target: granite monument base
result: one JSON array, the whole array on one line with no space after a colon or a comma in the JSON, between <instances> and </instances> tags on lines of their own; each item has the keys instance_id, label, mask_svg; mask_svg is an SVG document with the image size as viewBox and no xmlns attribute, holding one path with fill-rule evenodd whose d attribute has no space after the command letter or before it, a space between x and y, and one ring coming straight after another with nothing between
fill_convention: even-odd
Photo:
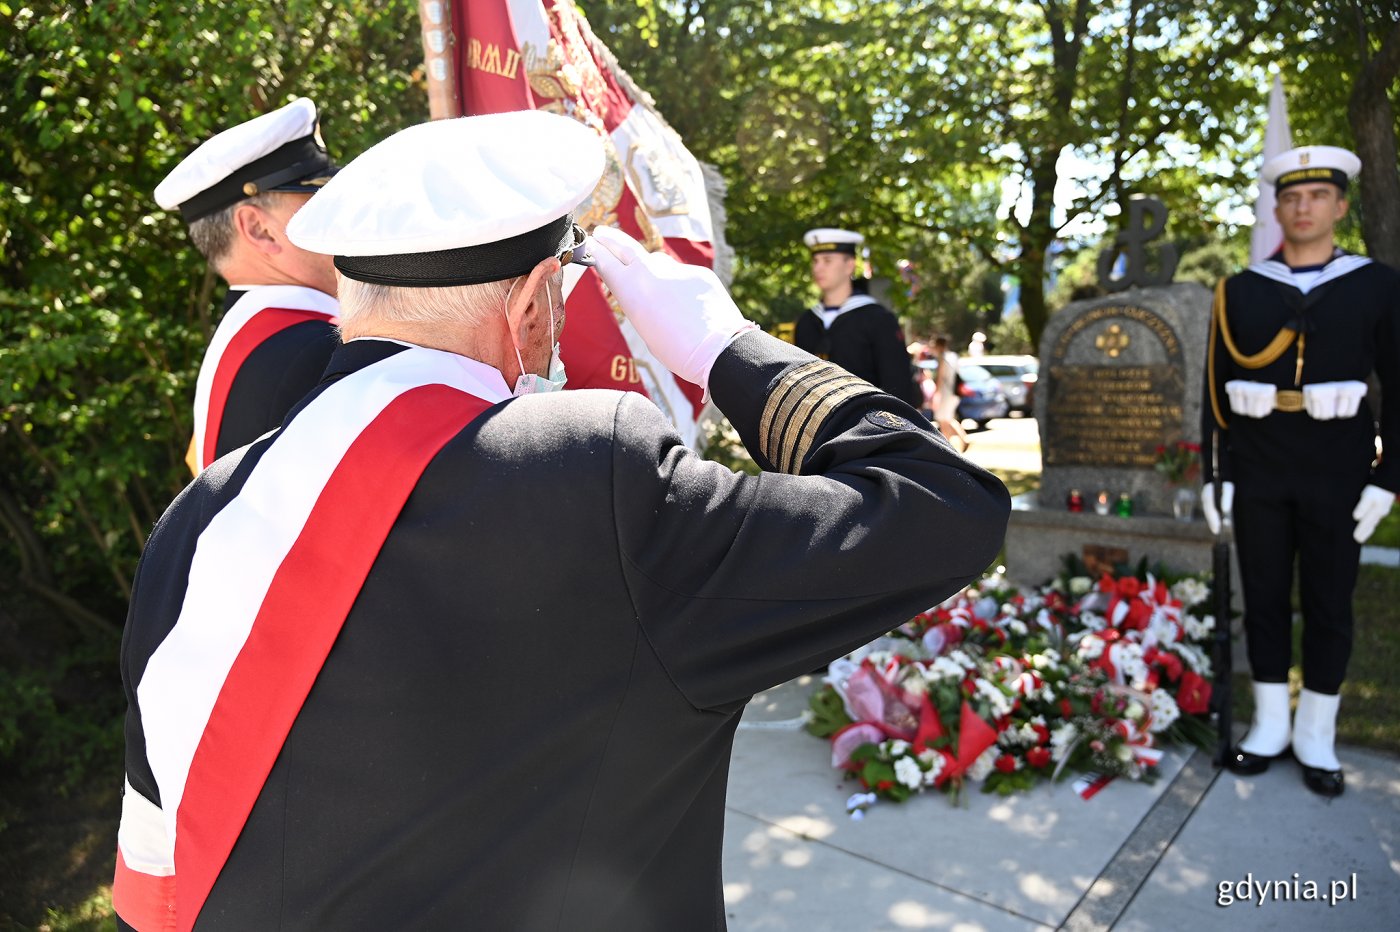
<instances>
[{"instance_id":1,"label":"granite monument base","mask_svg":"<svg viewBox=\"0 0 1400 932\"><path fill-rule=\"evenodd\" d=\"M1069 512L1061 502L1056 507L1040 508L1037 491L1015 497L1005 543L1007 577L1020 585L1039 586L1062 572L1064 555L1073 553L1076 557L1122 562L1133 568L1145 557L1150 568L1158 564L1180 573L1211 572L1214 537L1198 512L1192 521L1181 521L1169 515L1142 515L1130 517ZM1238 563L1232 560L1232 599L1236 610L1240 608Z\"/></svg>"}]
</instances>

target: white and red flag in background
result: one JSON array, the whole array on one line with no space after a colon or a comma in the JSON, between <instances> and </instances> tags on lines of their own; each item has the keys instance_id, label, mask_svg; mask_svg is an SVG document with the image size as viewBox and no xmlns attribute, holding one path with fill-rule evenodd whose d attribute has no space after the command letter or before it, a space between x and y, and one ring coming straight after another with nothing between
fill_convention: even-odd
<instances>
[{"instance_id":1,"label":"white and red flag in background","mask_svg":"<svg viewBox=\"0 0 1400 932\"><path fill-rule=\"evenodd\" d=\"M604 140L608 156L606 172L591 198L580 207L577 221L587 231L602 223L625 230L653 251L665 250L684 262L716 267L716 254L727 252L707 192L706 173L675 131L658 114L650 98L631 81L570 0L460 0L450 5L450 31L444 55L455 90L457 116L537 108L567 115L595 129ZM675 377L658 362L606 296L595 271L567 267L568 321L560 349L571 387L600 387L644 392L669 416L687 443L695 446L702 403L699 387ZM425 31L432 17L425 12Z\"/></svg>"},{"instance_id":2,"label":"white and red flag in background","mask_svg":"<svg viewBox=\"0 0 1400 932\"><path fill-rule=\"evenodd\" d=\"M1276 204L1274 185L1261 181L1255 207L1255 216L1251 236L1250 264L1264 261L1279 250L1283 242L1282 229L1277 220L1274 211ZM1271 89L1261 165L1271 158L1292 148L1291 135L1283 87L1280 77L1276 75Z\"/></svg>"}]
</instances>

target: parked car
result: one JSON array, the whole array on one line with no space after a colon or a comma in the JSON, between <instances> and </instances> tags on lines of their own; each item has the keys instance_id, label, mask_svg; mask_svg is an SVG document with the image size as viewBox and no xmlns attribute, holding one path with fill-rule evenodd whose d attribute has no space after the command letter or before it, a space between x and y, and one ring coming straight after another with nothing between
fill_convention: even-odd
<instances>
[{"instance_id":1,"label":"parked car","mask_svg":"<svg viewBox=\"0 0 1400 932\"><path fill-rule=\"evenodd\" d=\"M1009 412L1009 404L1000 383L981 365L979 359L978 363L960 360L958 364L956 389L959 399L957 414L960 420L974 420L979 428L984 428L990 419L1005 417ZM938 364L936 360L924 360L917 364L936 373Z\"/></svg>"},{"instance_id":2,"label":"parked car","mask_svg":"<svg viewBox=\"0 0 1400 932\"><path fill-rule=\"evenodd\" d=\"M996 356L988 355L975 358L975 363L988 371L1002 386L1011 410L1032 414L1034 407L1034 391L1038 376L1038 358L1027 355L1008 355Z\"/></svg>"}]
</instances>

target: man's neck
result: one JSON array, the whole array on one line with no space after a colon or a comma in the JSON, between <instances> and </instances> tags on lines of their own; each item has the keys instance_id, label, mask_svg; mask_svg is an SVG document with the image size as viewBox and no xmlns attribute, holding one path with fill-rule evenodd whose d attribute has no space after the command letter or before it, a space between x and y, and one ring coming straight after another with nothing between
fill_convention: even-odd
<instances>
[{"instance_id":1,"label":"man's neck","mask_svg":"<svg viewBox=\"0 0 1400 932\"><path fill-rule=\"evenodd\" d=\"M1324 265L1332 259L1336 250L1332 238L1301 244L1285 241L1282 248L1284 262L1291 268L1295 268Z\"/></svg>"},{"instance_id":2,"label":"man's neck","mask_svg":"<svg viewBox=\"0 0 1400 932\"><path fill-rule=\"evenodd\" d=\"M832 289L824 291L822 295L822 302L823 306L832 308L839 307L849 300L853 293L852 286L848 283L844 283Z\"/></svg>"}]
</instances>

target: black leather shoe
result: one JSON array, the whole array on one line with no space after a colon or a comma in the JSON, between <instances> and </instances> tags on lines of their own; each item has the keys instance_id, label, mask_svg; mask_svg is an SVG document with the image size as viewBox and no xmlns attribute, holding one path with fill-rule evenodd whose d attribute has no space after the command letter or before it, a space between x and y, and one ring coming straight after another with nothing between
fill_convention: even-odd
<instances>
[{"instance_id":1,"label":"black leather shoe","mask_svg":"<svg viewBox=\"0 0 1400 932\"><path fill-rule=\"evenodd\" d=\"M1330 798L1340 796L1344 790L1344 776L1341 770L1328 770L1302 765L1303 779L1307 788L1313 792L1322 796Z\"/></svg>"},{"instance_id":2,"label":"black leather shoe","mask_svg":"<svg viewBox=\"0 0 1400 932\"><path fill-rule=\"evenodd\" d=\"M1225 759L1224 766L1233 773L1240 775L1251 776L1265 773L1273 761L1287 756L1288 748L1278 754L1270 756L1254 754L1235 746Z\"/></svg>"}]
</instances>

